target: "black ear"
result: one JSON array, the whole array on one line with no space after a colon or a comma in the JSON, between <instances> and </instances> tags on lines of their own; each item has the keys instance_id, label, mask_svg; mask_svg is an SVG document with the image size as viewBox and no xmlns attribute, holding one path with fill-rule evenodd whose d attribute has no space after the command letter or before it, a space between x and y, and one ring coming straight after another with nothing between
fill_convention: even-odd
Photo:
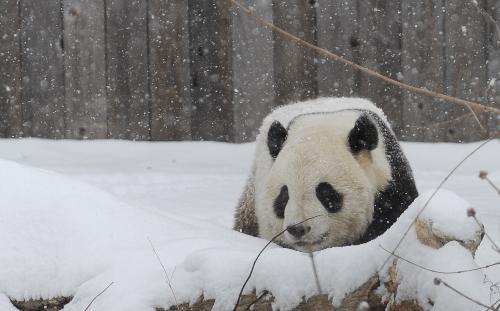
<instances>
[{"instance_id":1,"label":"black ear","mask_svg":"<svg viewBox=\"0 0 500 311\"><path fill-rule=\"evenodd\" d=\"M366 114L362 114L357 120L353 128L350 132L348 138L349 145L352 153L356 154L363 150L368 150L370 151L376 148L378 144L378 133L377 128L371 119Z\"/></svg>"},{"instance_id":2,"label":"black ear","mask_svg":"<svg viewBox=\"0 0 500 311\"><path fill-rule=\"evenodd\" d=\"M278 155L282 148L286 140L287 136L287 131L280 122L274 121L271 126L268 132L267 142L269 151L271 156L275 159Z\"/></svg>"}]
</instances>

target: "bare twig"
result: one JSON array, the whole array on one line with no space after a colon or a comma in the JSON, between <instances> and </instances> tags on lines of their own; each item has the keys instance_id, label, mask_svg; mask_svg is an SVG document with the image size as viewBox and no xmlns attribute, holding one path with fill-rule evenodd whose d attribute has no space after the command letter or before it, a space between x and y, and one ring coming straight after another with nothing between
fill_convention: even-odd
<instances>
[{"instance_id":1,"label":"bare twig","mask_svg":"<svg viewBox=\"0 0 500 311\"><path fill-rule=\"evenodd\" d=\"M488 177L488 172L486 171L480 171L479 176L480 179L484 179L485 180L496 190L499 195L500 193L500 188L497 187Z\"/></svg>"},{"instance_id":2,"label":"bare twig","mask_svg":"<svg viewBox=\"0 0 500 311\"><path fill-rule=\"evenodd\" d=\"M500 299L498 299L498 300L493 303L493 304L488 307L486 311L490 310L490 309L495 311L499 310L500 306L500 303L495 309L495 305L500 302Z\"/></svg>"},{"instance_id":3,"label":"bare twig","mask_svg":"<svg viewBox=\"0 0 500 311\"><path fill-rule=\"evenodd\" d=\"M274 25L274 24L263 18L236 0L230 0L231 3L240 10L249 16L253 17L256 21L265 26L269 27L272 31L288 38L300 45L314 50L318 53L323 55L330 59L347 65L367 75L383 81L389 84L394 85L410 92L417 94L437 98L452 103L468 107L472 110L475 110L485 112L491 112L496 114L500 114L500 109L494 107L490 107L483 104L478 103L432 91L427 89L414 86L398 81L383 75L375 71L360 65L343 57L317 46L302 39Z\"/></svg>"},{"instance_id":4,"label":"bare twig","mask_svg":"<svg viewBox=\"0 0 500 311\"><path fill-rule=\"evenodd\" d=\"M405 258L401 256L391 252L383 247L384 246L379 245L380 248L384 250L384 251L401 260L409 264L417 267L423 270L439 274L458 274L477 271L479 270L486 269L491 267L500 265L500 262L498 262L483 266L475 268L463 270L451 271L442 271L431 269L416 263Z\"/></svg>"},{"instance_id":5,"label":"bare twig","mask_svg":"<svg viewBox=\"0 0 500 311\"><path fill-rule=\"evenodd\" d=\"M434 191L414 218L411 223L405 231L403 235L400 239L395 247L379 269L379 272L383 268L394 254L401 244L404 239L407 235L419 217L427 207L430 202L433 198L446 182L464 162L483 147L495 138L490 138L483 142L477 147L468 154L451 170Z\"/></svg>"},{"instance_id":6,"label":"bare twig","mask_svg":"<svg viewBox=\"0 0 500 311\"><path fill-rule=\"evenodd\" d=\"M101 296L104 292L114 284L114 282L112 282L108 285L99 293L93 298L84 310L85 311L87 311L96 299Z\"/></svg>"},{"instance_id":7,"label":"bare twig","mask_svg":"<svg viewBox=\"0 0 500 311\"><path fill-rule=\"evenodd\" d=\"M264 290L262 294L256 299L249 304L246 308L245 311L249 311L253 305L260 301L263 298L267 295L269 294L269 292L265 290Z\"/></svg>"},{"instance_id":8,"label":"bare twig","mask_svg":"<svg viewBox=\"0 0 500 311\"><path fill-rule=\"evenodd\" d=\"M313 252L310 249L309 252L309 258L310 258L314 276L318 293L321 294L322 292L321 286L319 280L317 268L315 261Z\"/></svg>"},{"instance_id":9,"label":"bare twig","mask_svg":"<svg viewBox=\"0 0 500 311\"><path fill-rule=\"evenodd\" d=\"M500 253L500 248L498 246L491 237L485 230L484 233L485 235L493 246L495 250L495 251ZM471 215L477 224L480 228L484 228L483 227L475 215Z\"/></svg>"},{"instance_id":10,"label":"bare twig","mask_svg":"<svg viewBox=\"0 0 500 311\"><path fill-rule=\"evenodd\" d=\"M173 297L176 305L178 305L178 303L173 287L171 283L171 279L168 275L167 271L159 255L150 238L148 236L148 240L154 253L164 272L166 282L171 291Z\"/></svg>"},{"instance_id":11,"label":"bare twig","mask_svg":"<svg viewBox=\"0 0 500 311\"><path fill-rule=\"evenodd\" d=\"M443 284L443 285L461 296L474 303L485 308L489 309L489 306L486 305L466 295L453 287L444 281L438 278L435 278L434 280L434 284L437 285Z\"/></svg>"},{"instance_id":12,"label":"bare twig","mask_svg":"<svg viewBox=\"0 0 500 311\"><path fill-rule=\"evenodd\" d=\"M453 119L449 119L444 121L436 122L431 123L431 124L424 125L418 126L420 125L405 125L405 127L420 129L424 129L437 127L457 122L464 119L471 117L475 117L474 114L469 113L465 113L460 116Z\"/></svg>"},{"instance_id":13,"label":"bare twig","mask_svg":"<svg viewBox=\"0 0 500 311\"><path fill-rule=\"evenodd\" d=\"M238 306L245 287L250 279L252 275L257 262L259 258L266 248L270 245L279 237L285 232L288 230L286 229L285 229L281 231L270 240L260 251L254 260L250 271L243 285L242 286L240 291L235 305L233 311L237 311L236 310ZM300 222L293 225L291 226L296 226L305 222L325 215L322 214L321 215L317 215L312 217L310 217Z\"/></svg>"}]
</instances>

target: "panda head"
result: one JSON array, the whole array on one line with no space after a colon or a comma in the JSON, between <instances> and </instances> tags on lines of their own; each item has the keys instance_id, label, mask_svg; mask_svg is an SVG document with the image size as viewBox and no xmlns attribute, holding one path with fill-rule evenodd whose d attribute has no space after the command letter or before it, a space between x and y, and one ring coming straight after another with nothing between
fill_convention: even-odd
<instances>
[{"instance_id":1,"label":"panda head","mask_svg":"<svg viewBox=\"0 0 500 311\"><path fill-rule=\"evenodd\" d=\"M367 114L349 112L331 117L319 116L309 118L297 126L291 126L288 130L277 121L272 124L268 132L267 140L269 154L275 160L267 176L260 206L258 210L260 236L270 239L283 230L287 230L276 240L280 245L303 251L314 251L334 246L340 246L352 244L361 237L373 219L375 194L389 183L391 172L377 126Z\"/></svg>"}]
</instances>

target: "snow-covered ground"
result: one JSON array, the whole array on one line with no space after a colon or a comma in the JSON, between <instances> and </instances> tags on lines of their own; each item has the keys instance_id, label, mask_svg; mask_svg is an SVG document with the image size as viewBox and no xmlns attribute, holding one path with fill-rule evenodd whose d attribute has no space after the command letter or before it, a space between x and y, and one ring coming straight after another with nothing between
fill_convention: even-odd
<instances>
[{"instance_id":1,"label":"snow-covered ground","mask_svg":"<svg viewBox=\"0 0 500 311\"><path fill-rule=\"evenodd\" d=\"M157 306L194 301L203 293L205 298L216 298L216 308L230 311L255 256L267 242L231 231L234 209L250 168L254 144L237 145L207 142L52 141L34 139L0 140L0 297L0 310L15 310L5 296L18 300L59 296L75 296L64 310L83 310L98 293L113 282L107 291L94 301L90 310L152 310ZM322 288L337 302L348 292L361 285L365 277L374 273L387 255L378 245L391 248L423 202L414 205L387 234L368 245L324 250L316 254ZM307 254L272 246L261 258L245 292L270 290L276 298L276 306L285 309L293 307L302 297L317 294ZM500 244L500 196L484 181L477 178L479 170L488 170L490 179L500 186L500 143L494 140L468 160L444 186L462 197L475 208L489 235ZM455 164L478 145L404 143L403 147L412 165L420 192L436 187ZM410 253L404 242L399 252L436 269L464 269L500 261L500 254L494 252L485 238L474 259L456 243L450 243L438 251L417 246L418 253ZM432 298L435 310L472 310L475 306L442 286L437 291L432 282L435 275L415 270L415 280L409 282L401 281L403 291L417 294L422 301ZM499 298L496 282L500 282L500 268L493 267L486 270L440 277L487 305ZM445 204L450 218L462 226L467 203L444 191L430 207L439 211L439 206ZM167 278L151 245L152 243L167 271ZM406 240L407 246L415 242L413 231ZM461 228L455 228L450 232L460 232ZM452 211L456 204L456 216Z\"/></svg>"}]
</instances>

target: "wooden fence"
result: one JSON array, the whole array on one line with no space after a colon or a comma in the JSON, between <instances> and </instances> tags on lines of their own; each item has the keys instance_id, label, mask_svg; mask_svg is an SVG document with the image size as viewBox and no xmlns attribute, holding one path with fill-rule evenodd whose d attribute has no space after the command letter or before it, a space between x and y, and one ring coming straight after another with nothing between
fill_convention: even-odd
<instances>
[{"instance_id":1,"label":"wooden fence","mask_svg":"<svg viewBox=\"0 0 500 311\"><path fill-rule=\"evenodd\" d=\"M241 142L252 140L262 119L273 107L293 101L320 96L360 96L370 98L385 110L399 138L416 141L471 141L486 138L500 127L498 116L480 114L481 128L467 108L412 94L356 72L352 68L326 59L282 37L231 6L227 0L1 0L0 5L0 137L31 136L53 138L108 138L150 140L212 140ZM400 81L496 107L500 107L500 83L496 83L500 70L500 4L495 0L387 0L240 0L266 19L306 40Z\"/></svg>"}]
</instances>

